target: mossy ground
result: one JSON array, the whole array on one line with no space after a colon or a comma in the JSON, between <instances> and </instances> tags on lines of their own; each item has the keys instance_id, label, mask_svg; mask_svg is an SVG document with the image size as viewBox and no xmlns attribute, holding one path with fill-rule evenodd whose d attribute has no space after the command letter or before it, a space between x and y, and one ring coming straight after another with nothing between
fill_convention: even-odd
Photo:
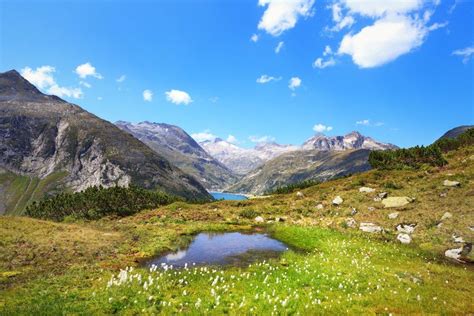
<instances>
[{"instance_id":1,"label":"mossy ground","mask_svg":"<svg viewBox=\"0 0 474 316\"><path fill-rule=\"evenodd\" d=\"M320 314L324 313L393 314L423 313L465 314L474 313L474 270L472 265L453 262L445 259L443 254L446 249L460 246L453 241L452 234L460 235L467 241L473 241L474 209L474 148L467 148L448 154L448 167L411 171L373 171L325 183L303 190L305 197L297 199L295 193L245 201L225 201L196 205L181 202L121 219L109 218L91 222L56 223L19 217L0 217L0 314L106 314L116 312L127 314L147 313L232 314ZM240 216L242 210L252 210L269 221L267 229L277 238L304 251L288 251L281 258L243 268L201 268L185 270L151 271L137 267L140 261L159 252L175 249L189 242L194 234L200 231L250 229L254 220ZM398 219L389 219L388 214L394 211L385 209L372 199L381 191L387 191L390 196L409 196L417 199L399 211ZM412 245L402 245L396 241L395 226L400 223L416 223ZM343 225L349 216L358 222L372 222L384 227L385 233L369 234ZM461 187L447 188L441 183L446 179L461 181ZM338 194L345 200L340 207L331 206L331 200ZM361 185L377 189L375 193L359 193ZM119 270L134 266L134 271L122 272L122 281L118 281ZM444 212L450 212L453 216L438 225ZM271 223L274 217L285 217L285 223ZM325 206L321 211L315 207L320 202ZM353 207L359 211L353 216L349 215Z\"/></svg>"}]
</instances>

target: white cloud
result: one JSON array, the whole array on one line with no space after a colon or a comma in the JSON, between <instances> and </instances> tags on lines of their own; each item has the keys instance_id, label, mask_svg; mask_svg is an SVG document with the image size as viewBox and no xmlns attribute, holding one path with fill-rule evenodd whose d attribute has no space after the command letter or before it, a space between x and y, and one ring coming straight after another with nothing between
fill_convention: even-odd
<instances>
[{"instance_id":1,"label":"white cloud","mask_svg":"<svg viewBox=\"0 0 474 316\"><path fill-rule=\"evenodd\" d=\"M151 102L153 98L153 92L151 90L147 89L145 90L144 90L142 94L143 96L143 100L149 102Z\"/></svg>"},{"instance_id":2,"label":"white cloud","mask_svg":"<svg viewBox=\"0 0 474 316\"><path fill-rule=\"evenodd\" d=\"M55 95L59 97L69 97L78 99L83 97L83 93L80 88L70 87L62 87L58 85L54 78L53 73L55 72L55 68L51 66L42 66L36 68L36 71L29 67L26 67L21 70L21 75L31 83L40 89L46 92L46 93Z\"/></svg>"},{"instance_id":3,"label":"white cloud","mask_svg":"<svg viewBox=\"0 0 474 316\"><path fill-rule=\"evenodd\" d=\"M228 135L227 139L225 140L228 142L234 144L238 143L238 141L236 137L232 135Z\"/></svg>"},{"instance_id":4,"label":"white cloud","mask_svg":"<svg viewBox=\"0 0 474 316\"><path fill-rule=\"evenodd\" d=\"M342 13L342 9L340 4L337 2L328 7L332 9L332 16L333 20L336 24L331 28L329 28L329 31L339 31L347 27L350 28L355 22L355 20L353 16L349 15L343 16Z\"/></svg>"},{"instance_id":5,"label":"white cloud","mask_svg":"<svg viewBox=\"0 0 474 316\"><path fill-rule=\"evenodd\" d=\"M210 98L209 97L209 101L213 103L217 103L219 101L219 97L215 96L214 96Z\"/></svg>"},{"instance_id":6,"label":"white cloud","mask_svg":"<svg viewBox=\"0 0 474 316\"><path fill-rule=\"evenodd\" d=\"M282 41L280 41L277 45L275 49L275 53L278 54L280 52L284 45L284 42Z\"/></svg>"},{"instance_id":7,"label":"white cloud","mask_svg":"<svg viewBox=\"0 0 474 316\"><path fill-rule=\"evenodd\" d=\"M334 128L331 126L327 126L323 124L320 123L315 125L314 124L313 129L314 131L319 133L328 132L332 130Z\"/></svg>"},{"instance_id":8,"label":"white cloud","mask_svg":"<svg viewBox=\"0 0 474 316\"><path fill-rule=\"evenodd\" d=\"M315 68L323 69L327 67L334 66L336 63L335 59L332 57L328 58L330 59L324 60L322 58L318 58L314 61L313 66Z\"/></svg>"},{"instance_id":9,"label":"white cloud","mask_svg":"<svg viewBox=\"0 0 474 316\"><path fill-rule=\"evenodd\" d=\"M376 122L374 125L374 126L379 127L384 125L384 123L382 122Z\"/></svg>"},{"instance_id":10,"label":"white cloud","mask_svg":"<svg viewBox=\"0 0 474 316\"><path fill-rule=\"evenodd\" d=\"M370 120L366 119L362 120L358 121L357 120L356 125L361 125L366 126L370 125Z\"/></svg>"},{"instance_id":11,"label":"white cloud","mask_svg":"<svg viewBox=\"0 0 474 316\"><path fill-rule=\"evenodd\" d=\"M257 78L256 82L262 84L264 84L273 81L277 81L281 80L281 77L275 77L264 74L265 75L262 75L258 78Z\"/></svg>"},{"instance_id":12,"label":"white cloud","mask_svg":"<svg viewBox=\"0 0 474 316\"><path fill-rule=\"evenodd\" d=\"M43 89L53 85L56 83L54 79L53 74L55 72L55 68L51 66L43 66L36 68L36 70L31 69L30 67L26 67L21 70L21 75L31 83L40 89Z\"/></svg>"},{"instance_id":13,"label":"white cloud","mask_svg":"<svg viewBox=\"0 0 474 316\"><path fill-rule=\"evenodd\" d=\"M293 77L289 80L289 84L288 87L293 91L301 85L302 81L299 77Z\"/></svg>"},{"instance_id":14,"label":"white cloud","mask_svg":"<svg viewBox=\"0 0 474 316\"><path fill-rule=\"evenodd\" d=\"M380 17L391 14L403 14L411 12L421 8L423 4L423 0L385 0L381 1L373 0L342 0L341 2L350 12L373 18Z\"/></svg>"},{"instance_id":15,"label":"white cloud","mask_svg":"<svg viewBox=\"0 0 474 316\"><path fill-rule=\"evenodd\" d=\"M468 63L474 53L474 46L470 46L463 49L455 50L452 54L454 55L463 57L463 63Z\"/></svg>"},{"instance_id":16,"label":"white cloud","mask_svg":"<svg viewBox=\"0 0 474 316\"><path fill-rule=\"evenodd\" d=\"M122 75L116 79L116 82L120 83L125 81L126 79L126 75Z\"/></svg>"},{"instance_id":17,"label":"white cloud","mask_svg":"<svg viewBox=\"0 0 474 316\"><path fill-rule=\"evenodd\" d=\"M183 104L187 105L193 101L188 93L184 91L172 89L172 90L165 92L166 96L166 98L168 101L178 105Z\"/></svg>"},{"instance_id":18,"label":"white cloud","mask_svg":"<svg viewBox=\"0 0 474 316\"><path fill-rule=\"evenodd\" d=\"M80 88L66 87L61 87L56 84L54 84L46 91L50 94L51 94L55 95L59 97L69 97L73 98L78 99L82 98L83 94L82 90Z\"/></svg>"},{"instance_id":19,"label":"white cloud","mask_svg":"<svg viewBox=\"0 0 474 316\"><path fill-rule=\"evenodd\" d=\"M198 142L211 141L216 139L217 137L217 136L211 133L210 130L204 130L206 131L191 134L191 137Z\"/></svg>"},{"instance_id":20,"label":"white cloud","mask_svg":"<svg viewBox=\"0 0 474 316\"><path fill-rule=\"evenodd\" d=\"M258 25L258 29L264 30L268 33L274 36L278 36L285 31L294 27L300 17L307 17L312 15L312 8L314 4L315 0L259 0L259 6L267 6L267 7Z\"/></svg>"},{"instance_id":21,"label":"white cloud","mask_svg":"<svg viewBox=\"0 0 474 316\"><path fill-rule=\"evenodd\" d=\"M249 140L254 143L267 143L275 141L275 138L271 136L249 136Z\"/></svg>"},{"instance_id":22,"label":"white cloud","mask_svg":"<svg viewBox=\"0 0 474 316\"><path fill-rule=\"evenodd\" d=\"M80 81L79 84L87 88L91 88L92 87L90 83L89 85L89 83L84 81Z\"/></svg>"},{"instance_id":23,"label":"white cloud","mask_svg":"<svg viewBox=\"0 0 474 316\"><path fill-rule=\"evenodd\" d=\"M94 77L98 79L102 79L103 78L101 74L97 73L96 68L93 66L88 62L87 62L76 67L75 71L76 73L80 78L84 79L89 76L90 76Z\"/></svg>"},{"instance_id":24,"label":"white cloud","mask_svg":"<svg viewBox=\"0 0 474 316\"><path fill-rule=\"evenodd\" d=\"M255 43L259 40L259 36L257 34L253 34L250 39L251 41Z\"/></svg>"},{"instance_id":25,"label":"white cloud","mask_svg":"<svg viewBox=\"0 0 474 316\"><path fill-rule=\"evenodd\" d=\"M369 68L379 66L389 62L404 54L408 53L422 44L424 39L429 30L419 21L406 16L391 16L376 21L373 25L364 27L360 32L354 35L348 34L344 36L339 48L339 54L347 54L352 56L353 62L362 68Z\"/></svg>"}]
</instances>

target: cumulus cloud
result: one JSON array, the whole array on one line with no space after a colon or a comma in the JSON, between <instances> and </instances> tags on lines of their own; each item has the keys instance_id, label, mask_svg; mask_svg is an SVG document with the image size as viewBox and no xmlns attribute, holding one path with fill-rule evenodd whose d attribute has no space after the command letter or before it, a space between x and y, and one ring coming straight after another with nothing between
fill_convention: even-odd
<instances>
[{"instance_id":1,"label":"cumulus cloud","mask_svg":"<svg viewBox=\"0 0 474 316\"><path fill-rule=\"evenodd\" d=\"M402 55L408 53L421 45L429 30L418 20L413 19L407 16L391 16L377 20L373 25L364 27L359 33L345 35L338 50L339 54L347 54L352 56L353 62L362 68L369 68L382 65L392 61Z\"/></svg>"},{"instance_id":2,"label":"cumulus cloud","mask_svg":"<svg viewBox=\"0 0 474 316\"><path fill-rule=\"evenodd\" d=\"M37 67L34 71L31 67L26 67L20 70L22 76L31 83L40 89L49 94L55 95L59 97L69 97L73 98L78 99L83 97L83 92L80 88L74 87L65 87L59 86L54 77L55 68L51 66L46 65L46 66Z\"/></svg>"},{"instance_id":3,"label":"cumulus cloud","mask_svg":"<svg viewBox=\"0 0 474 316\"><path fill-rule=\"evenodd\" d=\"M355 18L351 15L347 15L343 16L342 11L341 4L336 2L337 3L334 3L330 6L329 7L332 11L332 16L333 22L336 24L331 28L326 28L330 30L334 32L339 31L345 28L350 28L355 22Z\"/></svg>"},{"instance_id":4,"label":"cumulus cloud","mask_svg":"<svg viewBox=\"0 0 474 316\"><path fill-rule=\"evenodd\" d=\"M293 90L293 91L301 85L302 81L299 77L292 77L289 81L289 86L288 84L289 89Z\"/></svg>"},{"instance_id":5,"label":"cumulus cloud","mask_svg":"<svg viewBox=\"0 0 474 316\"><path fill-rule=\"evenodd\" d=\"M262 75L258 78L257 78L256 82L260 84L263 84L268 83L272 81L276 81L281 80L281 77L275 77L264 74L265 75Z\"/></svg>"},{"instance_id":6,"label":"cumulus cloud","mask_svg":"<svg viewBox=\"0 0 474 316\"><path fill-rule=\"evenodd\" d=\"M314 4L315 0L294 0L290 1L286 0L259 0L258 4L263 7L267 7L258 25L258 28L265 31L273 36L277 36L294 27L300 17L307 17L312 15L312 8Z\"/></svg>"},{"instance_id":7,"label":"cumulus cloud","mask_svg":"<svg viewBox=\"0 0 474 316\"><path fill-rule=\"evenodd\" d=\"M249 136L249 140L254 143L267 143L275 141L275 138L271 136L266 135L264 136Z\"/></svg>"},{"instance_id":8,"label":"cumulus cloud","mask_svg":"<svg viewBox=\"0 0 474 316\"><path fill-rule=\"evenodd\" d=\"M327 126L323 124L320 123L315 125L314 124L313 129L314 131L319 133L328 132L332 130L334 128L331 126Z\"/></svg>"},{"instance_id":9,"label":"cumulus cloud","mask_svg":"<svg viewBox=\"0 0 474 316\"><path fill-rule=\"evenodd\" d=\"M259 36L257 34L253 34L250 39L251 41L255 43L259 40Z\"/></svg>"},{"instance_id":10,"label":"cumulus cloud","mask_svg":"<svg viewBox=\"0 0 474 316\"><path fill-rule=\"evenodd\" d=\"M147 89L145 90L144 90L142 94L143 96L143 100L149 102L151 102L153 98L153 92L151 90Z\"/></svg>"},{"instance_id":11,"label":"cumulus cloud","mask_svg":"<svg viewBox=\"0 0 474 316\"><path fill-rule=\"evenodd\" d=\"M166 98L168 101L178 105L183 104L187 105L193 101L188 93L184 91L172 89L172 90L165 92Z\"/></svg>"},{"instance_id":12,"label":"cumulus cloud","mask_svg":"<svg viewBox=\"0 0 474 316\"><path fill-rule=\"evenodd\" d=\"M125 81L126 79L126 75L122 75L116 79L116 82L120 83Z\"/></svg>"},{"instance_id":13,"label":"cumulus cloud","mask_svg":"<svg viewBox=\"0 0 474 316\"><path fill-rule=\"evenodd\" d=\"M329 47L331 46L326 46L324 52L323 51L323 56L327 58L324 59L320 57L316 59L313 63L313 67L316 68L323 69L328 67L333 66L336 64L336 61L333 56L332 58L333 53L331 48Z\"/></svg>"},{"instance_id":14,"label":"cumulus cloud","mask_svg":"<svg viewBox=\"0 0 474 316\"><path fill-rule=\"evenodd\" d=\"M280 52L284 45L284 42L282 41L280 41L277 45L275 49L275 53L278 54Z\"/></svg>"},{"instance_id":15,"label":"cumulus cloud","mask_svg":"<svg viewBox=\"0 0 474 316\"><path fill-rule=\"evenodd\" d=\"M463 49L455 50L452 54L454 55L463 57L463 63L468 63L474 53L474 46L470 46Z\"/></svg>"},{"instance_id":16,"label":"cumulus cloud","mask_svg":"<svg viewBox=\"0 0 474 316\"><path fill-rule=\"evenodd\" d=\"M102 75L97 72L95 67L93 66L88 62L87 62L76 67L75 71L78 76L83 79L87 78L89 76L94 77L98 79L102 79L103 78Z\"/></svg>"},{"instance_id":17,"label":"cumulus cloud","mask_svg":"<svg viewBox=\"0 0 474 316\"><path fill-rule=\"evenodd\" d=\"M205 130L206 131L191 134L191 137L198 142L211 141L215 140L217 137L217 136L211 133L209 129Z\"/></svg>"},{"instance_id":18,"label":"cumulus cloud","mask_svg":"<svg viewBox=\"0 0 474 316\"><path fill-rule=\"evenodd\" d=\"M228 135L227 139L225 140L228 142L234 144L238 143L238 139L234 136L232 135Z\"/></svg>"}]
</instances>

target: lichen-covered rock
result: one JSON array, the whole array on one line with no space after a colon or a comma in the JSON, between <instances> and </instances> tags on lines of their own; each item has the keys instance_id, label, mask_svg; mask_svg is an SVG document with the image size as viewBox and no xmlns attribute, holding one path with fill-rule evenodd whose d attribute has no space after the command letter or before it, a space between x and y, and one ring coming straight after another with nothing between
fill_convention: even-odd
<instances>
[{"instance_id":1,"label":"lichen-covered rock","mask_svg":"<svg viewBox=\"0 0 474 316\"><path fill-rule=\"evenodd\" d=\"M397 225L396 228L397 231L402 233L409 234L413 233L416 227L416 224L406 224L402 223Z\"/></svg>"},{"instance_id":2,"label":"lichen-covered rock","mask_svg":"<svg viewBox=\"0 0 474 316\"><path fill-rule=\"evenodd\" d=\"M397 240L401 241L400 242L404 244L408 244L411 243L412 239L410 235L405 233L401 233L397 235Z\"/></svg>"},{"instance_id":3,"label":"lichen-covered rock","mask_svg":"<svg viewBox=\"0 0 474 316\"><path fill-rule=\"evenodd\" d=\"M399 213L397 212L392 212L394 213L390 213L388 216L389 219L396 219L398 217Z\"/></svg>"},{"instance_id":4,"label":"lichen-covered rock","mask_svg":"<svg viewBox=\"0 0 474 316\"><path fill-rule=\"evenodd\" d=\"M405 206L413 202L414 200L415 199L405 196L401 196L403 197L388 197L382 200L382 204L383 204L385 208L396 208Z\"/></svg>"},{"instance_id":5,"label":"lichen-covered rock","mask_svg":"<svg viewBox=\"0 0 474 316\"><path fill-rule=\"evenodd\" d=\"M453 187L458 187L460 186L460 182L456 181L446 180L444 180L443 184L444 186Z\"/></svg>"},{"instance_id":6,"label":"lichen-covered rock","mask_svg":"<svg viewBox=\"0 0 474 316\"><path fill-rule=\"evenodd\" d=\"M339 196L337 196L333 199L332 203L333 205L337 205L337 206L342 204L343 203L343 199Z\"/></svg>"},{"instance_id":7,"label":"lichen-covered rock","mask_svg":"<svg viewBox=\"0 0 474 316\"><path fill-rule=\"evenodd\" d=\"M453 214L452 216L452 213L448 212L445 212L441 218L441 221L448 220L446 219L452 218Z\"/></svg>"},{"instance_id":8,"label":"lichen-covered rock","mask_svg":"<svg viewBox=\"0 0 474 316\"><path fill-rule=\"evenodd\" d=\"M383 230L383 228L373 223L369 223L365 222L366 223L360 223L359 228L361 230L365 232L373 233L382 232Z\"/></svg>"},{"instance_id":9,"label":"lichen-covered rock","mask_svg":"<svg viewBox=\"0 0 474 316\"><path fill-rule=\"evenodd\" d=\"M368 187L361 187L360 189L359 187L359 192L364 193L370 193L375 191L375 189Z\"/></svg>"}]
</instances>

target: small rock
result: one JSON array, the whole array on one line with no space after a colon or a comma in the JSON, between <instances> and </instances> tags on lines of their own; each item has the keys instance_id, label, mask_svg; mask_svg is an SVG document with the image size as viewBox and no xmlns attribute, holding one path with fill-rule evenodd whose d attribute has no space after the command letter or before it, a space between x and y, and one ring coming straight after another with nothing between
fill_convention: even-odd
<instances>
[{"instance_id":1,"label":"small rock","mask_svg":"<svg viewBox=\"0 0 474 316\"><path fill-rule=\"evenodd\" d=\"M322 205L321 203L316 206L316 207L318 210L322 210L324 208L323 203Z\"/></svg>"},{"instance_id":2,"label":"small rock","mask_svg":"<svg viewBox=\"0 0 474 316\"><path fill-rule=\"evenodd\" d=\"M443 225L443 223L441 222L436 225L438 227L436 228L441 228Z\"/></svg>"},{"instance_id":3,"label":"small rock","mask_svg":"<svg viewBox=\"0 0 474 316\"><path fill-rule=\"evenodd\" d=\"M462 258L467 257L472 250L472 243L466 243L461 247L459 248L449 249L445 251L445 255L446 257L454 259L461 262L465 262L466 261Z\"/></svg>"},{"instance_id":4,"label":"small rock","mask_svg":"<svg viewBox=\"0 0 474 316\"><path fill-rule=\"evenodd\" d=\"M388 216L389 219L396 219L398 217L399 213L397 212L392 212L394 213L390 213Z\"/></svg>"},{"instance_id":5,"label":"small rock","mask_svg":"<svg viewBox=\"0 0 474 316\"><path fill-rule=\"evenodd\" d=\"M402 233L409 234L413 233L416 227L416 224L400 224L396 226L397 231Z\"/></svg>"},{"instance_id":6,"label":"small rock","mask_svg":"<svg viewBox=\"0 0 474 316\"><path fill-rule=\"evenodd\" d=\"M445 212L441 218L441 221L443 221L447 219L452 218L452 214L449 212Z\"/></svg>"},{"instance_id":7,"label":"small rock","mask_svg":"<svg viewBox=\"0 0 474 316\"><path fill-rule=\"evenodd\" d=\"M463 237L459 236L456 236L454 233L452 236L454 242L457 243L465 243L465 239L464 241Z\"/></svg>"},{"instance_id":8,"label":"small rock","mask_svg":"<svg viewBox=\"0 0 474 316\"><path fill-rule=\"evenodd\" d=\"M382 199L384 199L388 197L388 193L386 192L382 192L378 194L378 197Z\"/></svg>"},{"instance_id":9,"label":"small rock","mask_svg":"<svg viewBox=\"0 0 474 316\"><path fill-rule=\"evenodd\" d=\"M474 231L474 226L469 226L469 229L472 231Z\"/></svg>"},{"instance_id":10,"label":"small rock","mask_svg":"<svg viewBox=\"0 0 474 316\"><path fill-rule=\"evenodd\" d=\"M364 193L370 193L375 191L375 189L368 187L361 187L359 190L359 192Z\"/></svg>"},{"instance_id":11,"label":"small rock","mask_svg":"<svg viewBox=\"0 0 474 316\"><path fill-rule=\"evenodd\" d=\"M352 216L356 215L358 212L355 208L351 208L351 214L350 212L351 216Z\"/></svg>"},{"instance_id":12,"label":"small rock","mask_svg":"<svg viewBox=\"0 0 474 316\"><path fill-rule=\"evenodd\" d=\"M447 193L445 192L443 192L438 195L443 198L447 197Z\"/></svg>"},{"instance_id":13,"label":"small rock","mask_svg":"<svg viewBox=\"0 0 474 316\"><path fill-rule=\"evenodd\" d=\"M302 192L298 191L296 194L296 197L300 199L305 197L305 196Z\"/></svg>"},{"instance_id":14,"label":"small rock","mask_svg":"<svg viewBox=\"0 0 474 316\"><path fill-rule=\"evenodd\" d=\"M414 201L414 199L409 197L404 196L402 197L388 197L382 200L382 204L383 204L385 208L391 208L402 207Z\"/></svg>"},{"instance_id":15,"label":"small rock","mask_svg":"<svg viewBox=\"0 0 474 316\"><path fill-rule=\"evenodd\" d=\"M368 211L375 211L375 207L368 207Z\"/></svg>"},{"instance_id":16,"label":"small rock","mask_svg":"<svg viewBox=\"0 0 474 316\"><path fill-rule=\"evenodd\" d=\"M275 220L277 222L285 222L286 220L286 218L282 217L276 217Z\"/></svg>"},{"instance_id":17,"label":"small rock","mask_svg":"<svg viewBox=\"0 0 474 316\"><path fill-rule=\"evenodd\" d=\"M338 205L342 204L343 200L340 196L336 196L333 200L332 202L334 205Z\"/></svg>"},{"instance_id":18,"label":"small rock","mask_svg":"<svg viewBox=\"0 0 474 316\"><path fill-rule=\"evenodd\" d=\"M373 200L374 202L378 202L382 201L382 198L381 198L377 196L377 198L376 196Z\"/></svg>"},{"instance_id":19,"label":"small rock","mask_svg":"<svg viewBox=\"0 0 474 316\"><path fill-rule=\"evenodd\" d=\"M347 221L345 222L348 227L352 228L356 227L356 223L357 224L355 220L353 218L349 218L345 220Z\"/></svg>"},{"instance_id":20,"label":"small rock","mask_svg":"<svg viewBox=\"0 0 474 316\"><path fill-rule=\"evenodd\" d=\"M255 222L259 223L263 223L264 222L264 218L260 216L258 216L255 218Z\"/></svg>"},{"instance_id":21,"label":"small rock","mask_svg":"<svg viewBox=\"0 0 474 316\"><path fill-rule=\"evenodd\" d=\"M360 223L359 229L365 232L374 233L383 231L383 228L373 223Z\"/></svg>"},{"instance_id":22,"label":"small rock","mask_svg":"<svg viewBox=\"0 0 474 316\"><path fill-rule=\"evenodd\" d=\"M444 180L443 184L444 186L453 187L458 187L460 186L460 182L456 181L446 180Z\"/></svg>"},{"instance_id":23,"label":"small rock","mask_svg":"<svg viewBox=\"0 0 474 316\"><path fill-rule=\"evenodd\" d=\"M397 240L398 240L403 244L407 244L411 243L412 238L407 234L405 233L401 233L397 235Z\"/></svg>"},{"instance_id":24,"label":"small rock","mask_svg":"<svg viewBox=\"0 0 474 316\"><path fill-rule=\"evenodd\" d=\"M461 257L461 254L463 247L459 247L461 248L449 249L445 251L445 256L449 258L451 258L457 260Z\"/></svg>"}]
</instances>

